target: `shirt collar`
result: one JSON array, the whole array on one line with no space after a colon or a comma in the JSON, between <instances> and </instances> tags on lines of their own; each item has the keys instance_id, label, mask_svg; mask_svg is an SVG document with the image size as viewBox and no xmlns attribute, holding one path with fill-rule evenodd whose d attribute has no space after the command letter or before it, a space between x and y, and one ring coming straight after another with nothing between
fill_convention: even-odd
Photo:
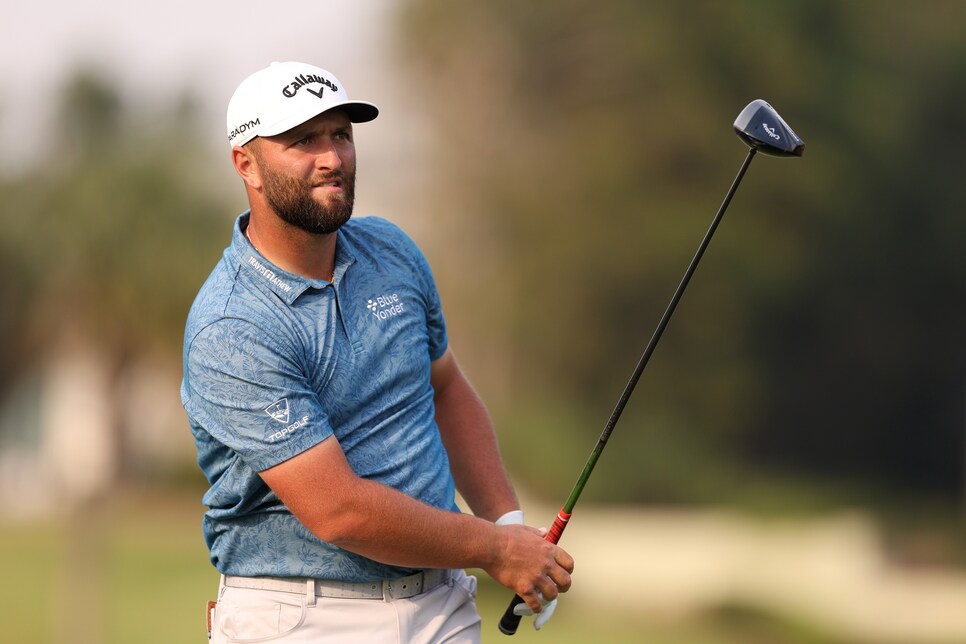
<instances>
[{"instance_id":1,"label":"shirt collar","mask_svg":"<svg viewBox=\"0 0 966 644\"><path fill-rule=\"evenodd\" d=\"M231 250L241 269L253 275L257 283L263 284L289 305L293 304L298 297L308 289L325 289L333 286L337 288L348 267L354 262L353 254L346 244L342 232L338 232L334 275L332 284L324 280L313 279L290 273L276 266L258 252L244 234L250 215L250 209L237 217L234 227Z\"/></svg>"}]
</instances>

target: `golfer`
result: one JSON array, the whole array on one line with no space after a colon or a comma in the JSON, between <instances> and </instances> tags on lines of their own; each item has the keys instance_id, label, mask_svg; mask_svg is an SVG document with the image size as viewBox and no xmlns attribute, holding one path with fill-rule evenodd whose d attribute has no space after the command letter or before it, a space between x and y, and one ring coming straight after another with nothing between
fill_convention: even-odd
<instances>
[{"instance_id":1,"label":"golfer","mask_svg":"<svg viewBox=\"0 0 966 644\"><path fill-rule=\"evenodd\" d=\"M275 63L241 82L228 104L227 129L233 165L245 186L250 208L236 219L231 243L199 292L186 322L182 399L198 449L198 463L209 481L203 530L212 563L221 574L217 603L208 604L209 636L214 642L480 642L480 618L475 607L476 583L462 568L479 568L522 597L538 628L550 617L557 594L570 588L573 559L563 550L543 538L545 532L527 526L502 463L489 414L460 369L449 344L439 296L429 266L417 246L396 226L378 217L352 218L356 170L353 125L377 118L376 105L350 99L340 81L328 71L304 63ZM457 489L474 515L461 513L454 500Z\"/></svg>"}]
</instances>

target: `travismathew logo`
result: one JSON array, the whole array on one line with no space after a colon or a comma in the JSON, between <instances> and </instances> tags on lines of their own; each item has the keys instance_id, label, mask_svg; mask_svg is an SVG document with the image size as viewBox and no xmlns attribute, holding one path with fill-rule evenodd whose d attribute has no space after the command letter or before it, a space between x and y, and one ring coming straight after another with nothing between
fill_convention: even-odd
<instances>
[{"instance_id":1,"label":"travismathew logo","mask_svg":"<svg viewBox=\"0 0 966 644\"><path fill-rule=\"evenodd\" d=\"M274 272L259 261L253 255L248 257L248 262L256 271L260 275L271 283L287 293L292 290L292 286L280 279Z\"/></svg>"},{"instance_id":2,"label":"travismathew logo","mask_svg":"<svg viewBox=\"0 0 966 644\"><path fill-rule=\"evenodd\" d=\"M268 440L275 441L280 439L306 425L310 417L306 415L293 423L289 424L290 416L290 410L287 398L274 402L263 410L273 419L286 426L268 437Z\"/></svg>"},{"instance_id":3,"label":"travismathew logo","mask_svg":"<svg viewBox=\"0 0 966 644\"><path fill-rule=\"evenodd\" d=\"M324 87L320 87L317 91L310 87L306 87L311 84L321 84L328 88L334 92L338 92L338 87L329 80L314 74L303 74L296 77L293 82L286 85L282 88L282 93L285 97L290 98L294 97L299 90L304 86L311 93L321 99L324 92Z\"/></svg>"},{"instance_id":4,"label":"travismathew logo","mask_svg":"<svg viewBox=\"0 0 966 644\"><path fill-rule=\"evenodd\" d=\"M390 295L380 296L368 300L367 304L367 308L374 316L380 320L385 320L391 317L404 313L404 305L400 300L398 294L394 293Z\"/></svg>"}]
</instances>

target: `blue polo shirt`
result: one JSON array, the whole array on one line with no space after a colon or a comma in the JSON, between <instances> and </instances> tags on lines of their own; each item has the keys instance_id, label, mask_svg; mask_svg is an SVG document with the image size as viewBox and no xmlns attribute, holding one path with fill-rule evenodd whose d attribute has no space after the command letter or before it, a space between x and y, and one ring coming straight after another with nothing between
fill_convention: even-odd
<instances>
[{"instance_id":1,"label":"blue polo shirt","mask_svg":"<svg viewBox=\"0 0 966 644\"><path fill-rule=\"evenodd\" d=\"M257 475L336 435L355 474L388 485L432 506L457 512L453 479L435 420L429 365L446 351L447 336L438 293L428 264L417 246L396 226L378 217L352 218L338 233L333 283L287 274L260 255L242 234L248 219L247 211L235 223L232 242L198 294L187 319L181 396L198 449L198 463L210 483L202 529L215 567L223 574L245 576L301 576L350 581L366 581L409 574L413 570L385 565L323 542L306 529Z\"/></svg>"}]
</instances>

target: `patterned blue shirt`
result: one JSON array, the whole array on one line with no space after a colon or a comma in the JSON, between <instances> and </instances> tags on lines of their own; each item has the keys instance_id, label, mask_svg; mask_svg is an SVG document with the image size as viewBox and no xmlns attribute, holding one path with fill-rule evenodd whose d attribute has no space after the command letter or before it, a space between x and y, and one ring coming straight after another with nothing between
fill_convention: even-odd
<instances>
[{"instance_id":1,"label":"patterned blue shirt","mask_svg":"<svg viewBox=\"0 0 966 644\"><path fill-rule=\"evenodd\" d=\"M435 420L429 365L446 351L447 336L438 293L427 261L413 242L397 226L377 217L351 219L338 233L333 284L286 273L261 256L244 236L248 212L236 219L232 242L193 303L186 325L181 396L197 446L199 465L210 483L202 529L215 567L223 574L245 576L302 576L349 581L366 581L409 574L412 570L384 565L319 540L299 522L257 475L336 435L355 474L388 485L433 506L457 512L453 479Z\"/></svg>"}]
</instances>

